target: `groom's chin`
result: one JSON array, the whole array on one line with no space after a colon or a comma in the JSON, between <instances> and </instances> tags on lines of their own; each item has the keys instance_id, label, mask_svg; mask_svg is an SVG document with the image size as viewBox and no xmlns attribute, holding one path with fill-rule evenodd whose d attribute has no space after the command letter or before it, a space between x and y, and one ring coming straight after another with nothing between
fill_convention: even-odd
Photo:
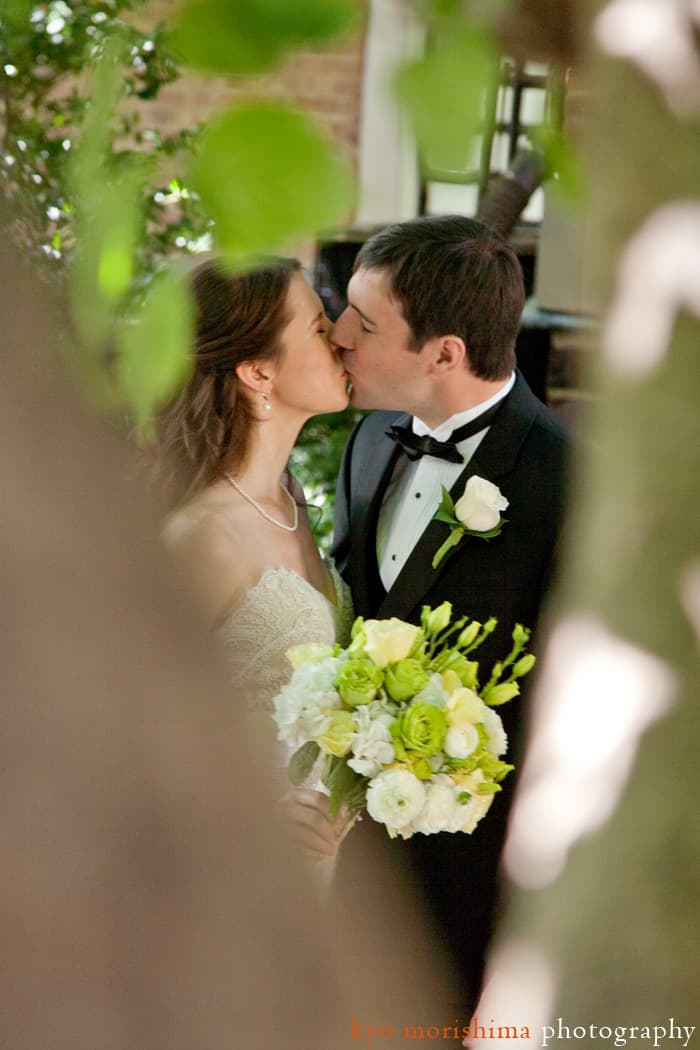
<instances>
[{"instance_id":1,"label":"groom's chin","mask_svg":"<svg viewBox=\"0 0 700 1050\"><path fill-rule=\"evenodd\" d=\"M349 401L350 405L355 408L365 410L374 409L377 407L372 398L362 391L358 391L352 382L348 386Z\"/></svg>"}]
</instances>

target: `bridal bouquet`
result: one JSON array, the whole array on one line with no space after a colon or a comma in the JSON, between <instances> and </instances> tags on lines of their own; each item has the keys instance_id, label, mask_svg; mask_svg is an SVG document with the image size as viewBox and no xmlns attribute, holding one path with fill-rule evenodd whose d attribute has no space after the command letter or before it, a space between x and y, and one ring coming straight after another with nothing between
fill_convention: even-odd
<instances>
[{"instance_id":1,"label":"bridal bouquet","mask_svg":"<svg viewBox=\"0 0 700 1050\"><path fill-rule=\"evenodd\" d=\"M295 646L286 653L294 669L290 682L273 699L279 739L294 749L288 773L293 784L303 784L322 756L321 780L330 794L330 814L335 819L343 806L350 813L365 809L374 820L384 824L391 837L440 832L472 832L488 810L504 776L514 767L503 760L508 740L496 708L519 694L518 680L533 667L535 656L524 653L530 631L517 624L510 653L494 666L486 683L479 685L479 663L468 658L495 628L496 619L482 624L464 617L451 624L452 606L448 601L434 610L424 606L419 627L396 619L354 621L351 644L346 649L315 644Z\"/></svg>"}]
</instances>

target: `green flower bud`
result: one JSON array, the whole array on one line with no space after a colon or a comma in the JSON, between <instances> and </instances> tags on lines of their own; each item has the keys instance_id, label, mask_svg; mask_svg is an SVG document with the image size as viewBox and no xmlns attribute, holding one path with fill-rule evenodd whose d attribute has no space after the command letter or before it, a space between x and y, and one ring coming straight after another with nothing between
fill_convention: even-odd
<instances>
[{"instance_id":1,"label":"green flower bud","mask_svg":"<svg viewBox=\"0 0 700 1050\"><path fill-rule=\"evenodd\" d=\"M399 702L407 700L419 693L429 681L429 677L419 661L410 657L389 666L385 673L385 687L390 697L394 700Z\"/></svg>"},{"instance_id":2,"label":"green flower bud","mask_svg":"<svg viewBox=\"0 0 700 1050\"><path fill-rule=\"evenodd\" d=\"M491 617L486 622L483 626L483 630L486 634L490 634L494 631L496 627L498 622L497 618Z\"/></svg>"},{"instance_id":3,"label":"green flower bud","mask_svg":"<svg viewBox=\"0 0 700 1050\"><path fill-rule=\"evenodd\" d=\"M482 626L478 621L472 621L464 628L458 636L456 644L458 648L466 648L474 642Z\"/></svg>"},{"instance_id":4,"label":"green flower bud","mask_svg":"<svg viewBox=\"0 0 700 1050\"><path fill-rule=\"evenodd\" d=\"M455 649L449 649L442 652L432 661L431 668L439 673L451 670L455 672L464 686L471 689L476 688L477 682L478 662L469 660Z\"/></svg>"},{"instance_id":5,"label":"green flower bud","mask_svg":"<svg viewBox=\"0 0 700 1050\"><path fill-rule=\"evenodd\" d=\"M482 698L487 705L492 707L500 705L510 700L519 694L520 688L518 682L509 682L493 686L486 689L482 695Z\"/></svg>"},{"instance_id":6,"label":"green flower bud","mask_svg":"<svg viewBox=\"0 0 700 1050\"><path fill-rule=\"evenodd\" d=\"M369 660L361 659L349 659L343 665L338 673L337 684L338 691L344 703L351 707L369 703L374 699L382 684L383 678L382 671Z\"/></svg>"},{"instance_id":7,"label":"green flower bud","mask_svg":"<svg viewBox=\"0 0 700 1050\"><path fill-rule=\"evenodd\" d=\"M447 728L446 720L442 711L433 705L418 700L401 712L391 729L392 734L403 746L407 752L424 757L428 757L440 751L444 742Z\"/></svg>"},{"instance_id":8,"label":"green flower bud","mask_svg":"<svg viewBox=\"0 0 700 1050\"><path fill-rule=\"evenodd\" d=\"M423 780L429 780L432 778L433 772L429 762L426 758L419 758L411 763L411 770L418 779Z\"/></svg>"},{"instance_id":9,"label":"green flower bud","mask_svg":"<svg viewBox=\"0 0 700 1050\"><path fill-rule=\"evenodd\" d=\"M524 647L527 643L530 637L530 630L520 624L516 624L513 630L512 635L513 642L520 648Z\"/></svg>"},{"instance_id":10,"label":"green flower bud","mask_svg":"<svg viewBox=\"0 0 700 1050\"><path fill-rule=\"evenodd\" d=\"M446 628L449 625L452 613L452 605L449 601L445 601L440 606L433 610L427 606L423 606L421 616L421 623L427 635L435 635Z\"/></svg>"},{"instance_id":11,"label":"green flower bud","mask_svg":"<svg viewBox=\"0 0 700 1050\"><path fill-rule=\"evenodd\" d=\"M355 619L351 629L351 639L355 639L355 638L362 629L364 624L364 619L361 615Z\"/></svg>"},{"instance_id":12,"label":"green flower bud","mask_svg":"<svg viewBox=\"0 0 700 1050\"><path fill-rule=\"evenodd\" d=\"M527 654L516 662L513 668L513 677L522 677L531 671L536 661L536 657L532 654Z\"/></svg>"}]
</instances>

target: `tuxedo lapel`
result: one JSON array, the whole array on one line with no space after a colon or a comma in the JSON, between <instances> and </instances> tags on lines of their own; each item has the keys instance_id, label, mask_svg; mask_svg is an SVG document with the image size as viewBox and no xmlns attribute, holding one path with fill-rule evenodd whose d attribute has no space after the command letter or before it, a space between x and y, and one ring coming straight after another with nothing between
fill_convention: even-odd
<instances>
[{"instance_id":1,"label":"tuxedo lapel","mask_svg":"<svg viewBox=\"0 0 700 1050\"><path fill-rule=\"evenodd\" d=\"M396 443L385 437L388 422L396 422L402 425L411 417L377 412L369 421L362 455L357 455L353 461L351 532L360 541L353 543L350 556L349 577L353 582L353 596L357 615L369 616L378 605L385 593L378 570L376 550L377 523L384 493L391 477L400 450Z\"/></svg>"},{"instance_id":2,"label":"tuxedo lapel","mask_svg":"<svg viewBox=\"0 0 700 1050\"><path fill-rule=\"evenodd\" d=\"M539 403L519 373L513 388L487 434L449 492L455 502L461 496L469 477L478 476L493 481L510 473L515 466L520 448L539 410ZM432 559L448 535L449 525L432 519L422 534L390 590L379 607L377 618L408 615L421 602L423 597L449 568L450 560L462 547L462 543L486 541L466 537L444 557L437 569L432 569Z\"/></svg>"}]
</instances>

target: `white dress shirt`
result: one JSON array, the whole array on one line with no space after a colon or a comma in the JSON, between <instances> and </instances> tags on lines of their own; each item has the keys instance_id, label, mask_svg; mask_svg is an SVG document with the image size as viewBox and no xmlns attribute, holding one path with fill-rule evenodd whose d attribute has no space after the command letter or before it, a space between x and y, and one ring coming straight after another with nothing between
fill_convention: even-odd
<instances>
[{"instance_id":1,"label":"white dress shirt","mask_svg":"<svg viewBox=\"0 0 700 1050\"><path fill-rule=\"evenodd\" d=\"M437 511L441 498L441 486L451 489L489 430L489 426L458 443L457 448L464 458L464 463L453 463L428 455L413 461L402 455L399 459L385 493L378 520L376 549L381 580L387 591L391 588L418 540ZM514 372L503 387L489 399L476 406L451 416L433 430L415 416L412 422L413 431L419 436L428 435L440 441L447 441L454 432L503 399L513 387L516 378Z\"/></svg>"}]
</instances>

